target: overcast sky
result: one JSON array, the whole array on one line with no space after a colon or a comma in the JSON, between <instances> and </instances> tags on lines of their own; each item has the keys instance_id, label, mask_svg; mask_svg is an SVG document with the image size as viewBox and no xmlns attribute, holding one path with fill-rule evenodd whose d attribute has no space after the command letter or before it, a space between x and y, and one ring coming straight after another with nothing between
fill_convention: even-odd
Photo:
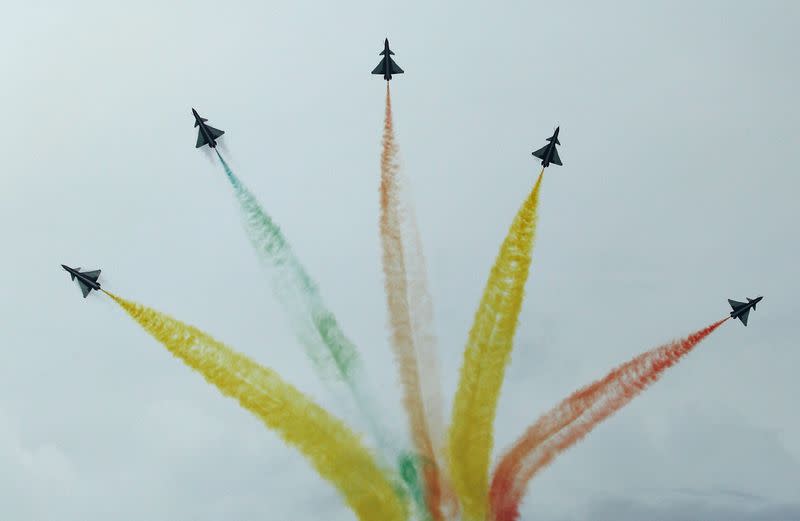
<instances>
[{"instance_id":1,"label":"overcast sky","mask_svg":"<svg viewBox=\"0 0 800 521\"><path fill-rule=\"evenodd\" d=\"M387 337L377 218L384 83L371 72L387 35L405 74L392 81L397 138L428 258L447 404L452 398L467 332L500 242L539 170L531 155L560 123L563 167L549 168L543 182L534 262L496 423L496 455L557 400L639 352L704 326L728 313L727 300L766 295L747 327L728 322L656 385L532 481L523 518L543 520L800 520L800 341L797 327L800 115L798 62L800 5L794 2L315 2L192 2L17 2L5 6L0 23L3 169L0 190L0 292L0 514L3 519L81 521L186 521L270 519L354 519L333 488L257 420L167 353L101 294L84 299L59 264L101 269L104 287L186 320L265 364L355 426L359 420L321 386L288 326L240 224L235 203L221 169L195 149L192 106L225 133L232 166L277 220L365 359L392 429L405 436L400 394Z\"/></svg>"}]
</instances>

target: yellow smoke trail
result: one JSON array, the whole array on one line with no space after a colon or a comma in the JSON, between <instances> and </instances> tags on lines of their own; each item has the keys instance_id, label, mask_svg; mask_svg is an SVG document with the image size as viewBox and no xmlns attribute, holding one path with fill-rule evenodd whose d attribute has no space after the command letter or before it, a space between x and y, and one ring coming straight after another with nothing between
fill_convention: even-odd
<instances>
[{"instance_id":1,"label":"yellow smoke trail","mask_svg":"<svg viewBox=\"0 0 800 521\"><path fill-rule=\"evenodd\" d=\"M238 400L241 405L261 419L266 426L277 431L286 442L294 446L307 457L320 475L330 481L340 492L361 521L406 520L405 505L400 502L387 478L378 467L374 459L351 430L292 386L284 382L277 374L229 348L198 329L147 307L106 292L114 300L136 321L174 355L199 373L225 395Z\"/></svg>"},{"instance_id":2,"label":"yellow smoke trail","mask_svg":"<svg viewBox=\"0 0 800 521\"><path fill-rule=\"evenodd\" d=\"M440 496L438 470L428 427L420 380L408 298L408 285L401 228L402 218L400 208L398 179L397 150L394 138L390 91L387 83L383 145L381 159L381 173L380 196L381 205L380 232L383 250L383 266L391 332L391 343L399 369L403 393L403 402L408 416L412 439L421 462L425 486L425 502L430 513L437 521L442 519L439 507Z\"/></svg>"},{"instance_id":3,"label":"yellow smoke trail","mask_svg":"<svg viewBox=\"0 0 800 521\"><path fill-rule=\"evenodd\" d=\"M493 442L493 423L505 370L513 345L513 341L530 265L535 233L539 192L544 170L542 170L532 191L518 212L502 245L488 280L470 332L453 409L452 424L449 432L448 457L449 468L454 488L461 502L463 521L484 521L488 508L488 470Z\"/></svg>"}]
</instances>

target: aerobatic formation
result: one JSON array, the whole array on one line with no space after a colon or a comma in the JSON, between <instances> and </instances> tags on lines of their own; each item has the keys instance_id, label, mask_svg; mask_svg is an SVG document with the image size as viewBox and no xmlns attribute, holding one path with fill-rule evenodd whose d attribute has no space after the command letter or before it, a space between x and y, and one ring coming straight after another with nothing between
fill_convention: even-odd
<instances>
[{"instance_id":1,"label":"aerobatic formation","mask_svg":"<svg viewBox=\"0 0 800 521\"><path fill-rule=\"evenodd\" d=\"M318 375L333 391L351 399L368 427L371 445L362 441L362 436L275 373L197 329L167 315L108 292L98 282L100 270L86 271L61 264L87 297L93 289L105 293L172 354L254 415L307 458L319 475L331 483L360 520L397 521L412 519L431 521L511 521L519 519L519 509L532 478L601 422L630 402L731 317L747 325L749 313L764 297L745 302L730 300L730 315L686 336L643 353L611 370L605 377L578 390L535 421L490 469L494 438L494 420L533 261L540 197L546 167L562 164L558 151L560 126L533 156L541 161L541 172L513 219L490 272L467 339L449 425L444 424L432 310L423 254L411 201L402 188L389 84L393 75L405 72L393 61L387 37L381 61L371 74L383 75L386 85L380 176L378 232L380 237L390 345L397 365L410 442L390 431L373 400L374 388L362 366L360 354L322 298L317 285L290 246L281 229L234 172L216 148L223 131L213 128L192 108L198 133L196 146L214 149L231 187L246 234L271 283L297 339Z\"/></svg>"}]
</instances>

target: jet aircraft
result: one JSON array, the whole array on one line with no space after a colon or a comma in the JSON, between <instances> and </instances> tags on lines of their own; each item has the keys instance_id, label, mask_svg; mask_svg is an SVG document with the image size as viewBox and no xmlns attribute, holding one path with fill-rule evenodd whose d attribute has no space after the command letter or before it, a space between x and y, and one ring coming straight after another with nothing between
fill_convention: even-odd
<instances>
[{"instance_id":1,"label":"jet aircraft","mask_svg":"<svg viewBox=\"0 0 800 521\"><path fill-rule=\"evenodd\" d=\"M195 118L195 127L200 127L199 129L196 147L197 148L207 145L212 149L216 147L217 143L216 139L223 135L224 131L212 127L206 124L207 119L200 117L196 110L192 107L192 112Z\"/></svg>"},{"instance_id":2,"label":"jet aircraft","mask_svg":"<svg viewBox=\"0 0 800 521\"><path fill-rule=\"evenodd\" d=\"M532 153L532 155L542 160L541 163L544 168L548 167L551 163L557 165L562 166L562 163L558 154L556 146L561 144L558 139L560 127L557 127L552 137L547 138L548 144L542 148Z\"/></svg>"},{"instance_id":3,"label":"jet aircraft","mask_svg":"<svg viewBox=\"0 0 800 521\"><path fill-rule=\"evenodd\" d=\"M72 268L62 264L62 268L70 273L72 281L77 279L78 284L81 289L84 298L87 297L91 290L100 290L101 286L97 281L101 272L101 269L85 272L80 272L81 268Z\"/></svg>"},{"instance_id":4,"label":"jet aircraft","mask_svg":"<svg viewBox=\"0 0 800 521\"><path fill-rule=\"evenodd\" d=\"M763 295L759 297L755 299L747 298L748 303L739 302L728 299L728 301L732 308L730 314L731 318L739 318L745 327L747 324L750 309L756 310L756 305L763 299Z\"/></svg>"},{"instance_id":5,"label":"jet aircraft","mask_svg":"<svg viewBox=\"0 0 800 521\"><path fill-rule=\"evenodd\" d=\"M388 37L385 40L384 50L378 54L384 56L379 64L372 72L372 74L382 74L384 78L388 81L392 79L392 74L402 74L404 72L394 61L390 56L395 54L389 47Z\"/></svg>"}]
</instances>

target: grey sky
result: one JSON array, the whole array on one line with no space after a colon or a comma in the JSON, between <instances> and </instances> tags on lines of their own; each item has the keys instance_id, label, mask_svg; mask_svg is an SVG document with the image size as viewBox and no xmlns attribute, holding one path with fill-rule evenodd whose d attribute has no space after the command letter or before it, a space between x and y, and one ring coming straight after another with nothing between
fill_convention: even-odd
<instances>
[{"instance_id":1,"label":"grey sky","mask_svg":"<svg viewBox=\"0 0 800 521\"><path fill-rule=\"evenodd\" d=\"M392 82L398 142L428 257L447 403L452 398L468 328L502 236L539 170L531 155L560 123L564 167L549 168L544 180L534 264L495 428L498 453L553 403L638 352L706 325L727 313L725 299L766 295L747 328L728 323L660 382L535 479L524 507L525 519L798 519L800 515L800 392L797 320L798 191L800 6L793 2L328 2L18 2L5 7L1 23L3 112L0 223L5 246L0 261L0 352L0 513L4 519L199 521L218 519L353 519L333 489L254 418L182 365L101 295L84 300L58 264L102 268L104 286L192 323L270 367L356 426L353 410L331 398L317 379L290 330L246 239L223 172L194 148L191 106L224 130L232 166L281 225L350 336L357 342L375 382L397 382L387 338L378 234L378 161L385 85L370 73L387 34L404 73ZM396 434L405 435L398 386L381 385L378 397ZM725 492L758 496L755 506Z\"/></svg>"}]
</instances>

